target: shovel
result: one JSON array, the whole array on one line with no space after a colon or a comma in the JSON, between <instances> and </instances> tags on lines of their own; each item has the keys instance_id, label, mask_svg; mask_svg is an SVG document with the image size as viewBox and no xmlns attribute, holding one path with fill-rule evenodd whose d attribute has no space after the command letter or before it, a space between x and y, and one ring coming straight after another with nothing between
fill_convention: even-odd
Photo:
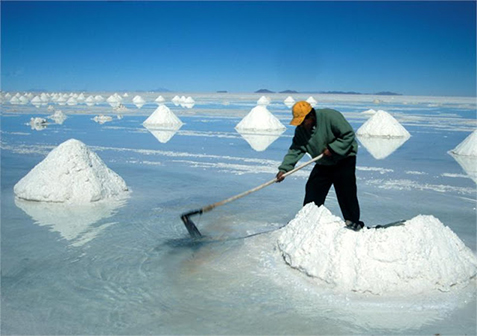
<instances>
[{"instance_id":1,"label":"shovel","mask_svg":"<svg viewBox=\"0 0 477 336\"><path fill-rule=\"evenodd\" d=\"M248 195L252 193L262 189L278 181L276 177L274 179L249 190L229 198L206 206L200 209L188 212L181 215L181 219L189 233L192 238L198 238L202 237L202 236L196 225L193 222L190 217L196 215L211 211L212 210L217 207L228 203ZM307 166L310 164L319 160L324 156L321 154L307 162L282 175L286 177Z\"/></svg>"}]
</instances>

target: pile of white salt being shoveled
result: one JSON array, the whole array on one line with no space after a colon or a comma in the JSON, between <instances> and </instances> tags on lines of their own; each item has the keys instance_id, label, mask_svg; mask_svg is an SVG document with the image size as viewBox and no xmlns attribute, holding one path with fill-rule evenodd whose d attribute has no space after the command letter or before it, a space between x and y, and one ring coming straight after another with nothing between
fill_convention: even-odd
<instances>
[{"instance_id":1,"label":"pile of white salt being shoveled","mask_svg":"<svg viewBox=\"0 0 477 336\"><path fill-rule=\"evenodd\" d=\"M70 203L86 203L98 201L110 198L126 196L128 189L125 181L117 174L106 166L102 160L82 142L74 139L70 139L61 144L51 151L44 160L37 165L14 186L14 192L17 198L29 201Z\"/></svg>"},{"instance_id":2,"label":"pile of white salt being shoveled","mask_svg":"<svg viewBox=\"0 0 477 336\"><path fill-rule=\"evenodd\" d=\"M404 295L442 291L448 291L452 288L462 288L476 281L477 270L477 257L458 237L451 229L445 226L436 217L420 215L410 220L406 221L404 225L378 229L364 229L358 232L346 229L343 221L323 206L319 207L311 203L303 207L296 216L282 231L278 240L278 247L287 264L320 282L324 282L339 290L380 295Z\"/></svg>"}]
</instances>

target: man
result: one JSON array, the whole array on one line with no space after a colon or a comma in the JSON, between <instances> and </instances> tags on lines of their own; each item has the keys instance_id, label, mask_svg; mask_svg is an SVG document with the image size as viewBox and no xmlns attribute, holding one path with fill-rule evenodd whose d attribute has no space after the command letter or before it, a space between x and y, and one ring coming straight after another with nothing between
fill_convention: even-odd
<instances>
[{"instance_id":1,"label":"man","mask_svg":"<svg viewBox=\"0 0 477 336\"><path fill-rule=\"evenodd\" d=\"M357 149L358 147L353 129L340 112L332 109L314 109L307 101L299 101L292 108L293 120L289 123L297 128L291 145L280 166L276 177L278 183L284 180L283 174L293 169L297 162L308 152L313 158L323 153L323 158L318 160L310 175L306 185L306 191L304 205L313 201L318 207L323 204L331 186L334 186L340 208L348 228L358 231L365 226L360 220L360 210L357 195L356 178L355 174Z\"/></svg>"}]
</instances>

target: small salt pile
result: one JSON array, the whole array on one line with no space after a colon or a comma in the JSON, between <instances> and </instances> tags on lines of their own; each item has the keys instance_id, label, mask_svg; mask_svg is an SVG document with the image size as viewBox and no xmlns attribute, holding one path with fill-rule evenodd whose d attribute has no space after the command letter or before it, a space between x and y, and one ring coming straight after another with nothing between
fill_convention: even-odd
<instances>
[{"instance_id":1,"label":"small salt pile","mask_svg":"<svg viewBox=\"0 0 477 336\"><path fill-rule=\"evenodd\" d=\"M452 150L449 152L452 156L464 170L468 176L472 179L477 183L477 130L474 130L468 137Z\"/></svg>"},{"instance_id":2,"label":"small salt pile","mask_svg":"<svg viewBox=\"0 0 477 336\"><path fill-rule=\"evenodd\" d=\"M303 207L293 220L283 229L278 241L278 246L287 264L309 276L345 292L351 291L381 295L408 295L436 291L447 291L467 286L477 276L477 259L473 252L466 246L450 228L445 226L436 217L419 215L399 226L382 229L366 229L356 232L346 229L343 221L323 206L319 207L311 203Z\"/></svg>"},{"instance_id":3,"label":"small salt pile","mask_svg":"<svg viewBox=\"0 0 477 336\"><path fill-rule=\"evenodd\" d=\"M63 123L67 118L67 116L60 110L56 110L53 114L48 117L48 118L53 120L56 124L63 124Z\"/></svg>"},{"instance_id":4,"label":"small salt pile","mask_svg":"<svg viewBox=\"0 0 477 336\"><path fill-rule=\"evenodd\" d=\"M159 95L155 100L155 102L159 104L163 104L165 101L165 100L162 95Z\"/></svg>"},{"instance_id":5,"label":"small salt pile","mask_svg":"<svg viewBox=\"0 0 477 336\"><path fill-rule=\"evenodd\" d=\"M292 107L295 103L295 99L294 99L290 96L289 96L284 100L284 104L288 107Z\"/></svg>"},{"instance_id":6,"label":"small salt pile","mask_svg":"<svg viewBox=\"0 0 477 336\"><path fill-rule=\"evenodd\" d=\"M313 107L317 104L317 102L311 95L306 101Z\"/></svg>"},{"instance_id":7,"label":"small salt pile","mask_svg":"<svg viewBox=\"0 0 477 336\"><path fill-rule=\"evenodd\" d=\"M238 132L250 132L271 131L284 130L287 128L264 106L260 105L255 107L239 122L235 128Z\"/></svg>"},{"instance_id":8,"label":"small salt pile","mask_svg":"<svg viewBox=\"0 0 477 336\"><path fill-rule=\"evenodd\" d=\"M266 106L270 104L271 100L270 98L263 96L262 96L258 99L257 104L257 105L261 105Z\"/></svg>"},{"instance_id":9,"label":"small salt pile","mask_svg":"<svg viewBox=\"0 0 477 336\"><path fill-rule=\"evenodd\" d=\"M133 102L139 109L146 103L144 99L140 96L138 95L134 97L132 101L133 101Z\"/></svg>"},{"instance_id":10,"label":"small salt pile","mask_svg":"<svg viewBox=\"0 0 477 336\"><path fill-rule=\"evenodd\" d=\"M457 146L451 151L453 154L465 156L470 156L477 157L477 130L475 130Z\"/></svg>"},{"instance_id":11,"label":"small salt pile","mask_svg":"<svg viewBox=\"0 0 477 336\"><path fill-rule=\"evenodd\" d=\"M123 179L105 165L103 161L82 142L74 139L70 139L61 144L49 153L46 158L37 165L14 186L14 192L17 198L30 201L78 203L88 203L125 195L128 189Z\"/></svg>"},{"instance_id":12,"label":"small salt pile","mask_svg":"<svg viewBox=\"0 0 477 336\"><path fill-rule=\"evenodd\" d=\"M357 130L356 134L362 136L385 137L410 137L409 133L396 119L387 112L380 109Z\"/></svg>"},{"instance_id":13,"label":"small salt pile","mask_svg":"<svg viewBox=\"0 0 477 336\"><path fill-rule=\"evenodd\" d=\"M144 126L151 126L169 128L178 128L182 126L182 122L167 106L163 105L159 105L158 107L143 123Z\"/></svg>"}]
</instances>

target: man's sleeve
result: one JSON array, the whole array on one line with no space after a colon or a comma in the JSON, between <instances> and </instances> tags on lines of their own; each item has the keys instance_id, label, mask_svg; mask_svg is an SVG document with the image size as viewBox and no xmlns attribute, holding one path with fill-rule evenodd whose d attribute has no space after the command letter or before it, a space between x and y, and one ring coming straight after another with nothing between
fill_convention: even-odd
<instances>
[{"instance_id":1,"label":"man's sleeve","mask_svg":"<svg viewBox=\"0 0 477 336\"><path fill-rule=\"evenodd\" d=\"M294 136L292 144L289 149L282 162L278 169L283 172L287 172L293 169L298 161L303 157L306 152L305 147L299 144L299 136L296 131Z\"/></svg>"}]
</instances>

